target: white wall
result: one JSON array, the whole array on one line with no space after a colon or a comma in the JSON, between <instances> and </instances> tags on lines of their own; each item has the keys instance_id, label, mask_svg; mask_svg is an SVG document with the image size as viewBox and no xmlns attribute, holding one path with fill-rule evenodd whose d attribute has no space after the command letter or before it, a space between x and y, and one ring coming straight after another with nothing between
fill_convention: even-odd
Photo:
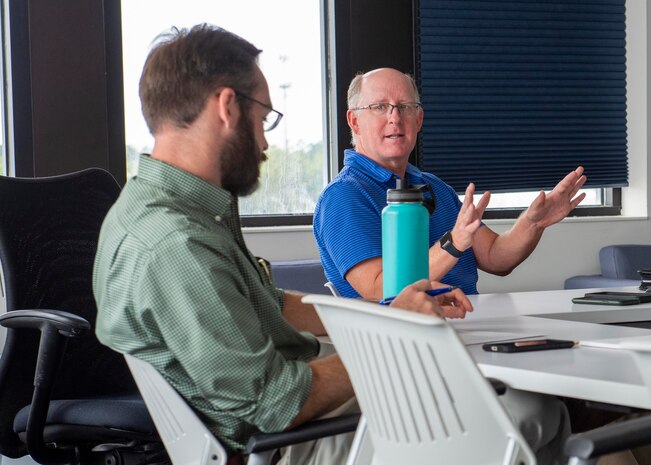
<instances>
[{"instance_id":1,"label":"white wall","mask_svg":"<svg viewBox=\"0 0 651 465\"><path fill-rule=\"evenodd\" d=\"M648 216L648 207L651 203L647 181L651 175L647 154L648 136L648 91L647 76L648 44L647 27L649 20L646 0L627 0L627 59L629 176L630 186L623 189L623 213L622 217L569 218L547 230L535 252L507 278L480 273L479 288L481 293L537 290L562 289L565 278L579 274L595 274L599 272L598 252L601 247L611 244L651 244L651 222ZM253 253L271 260L309 258L318 258L318 252L310 227L285 227L281 228L249 228L245 230L245 239ZM513 222L500 220L485 222L498 233L508 230Z\"/></svg>"}]
</instances>

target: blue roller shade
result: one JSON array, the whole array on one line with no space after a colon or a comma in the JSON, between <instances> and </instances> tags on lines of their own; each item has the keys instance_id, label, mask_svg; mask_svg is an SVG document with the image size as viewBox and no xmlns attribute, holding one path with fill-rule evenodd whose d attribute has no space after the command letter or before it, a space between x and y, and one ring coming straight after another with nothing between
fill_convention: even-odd
<instances>
[{"instance_id":1,"label":"blue roller shade","mask_svg":"<svg viewBox=\"0 0 651 465\"><path fill-rule=\"evenodd\" d=\"M418 8L417 41L418 75L425 118L420 140L419 163L422 169L435 174L461 192L472 180L480 191L489 190L496 192L549 189L577 165L584 165L590 187L618 187L627 185L625 10L624 0L520 1L420 0Z\"/></svg>"}]
</instances>

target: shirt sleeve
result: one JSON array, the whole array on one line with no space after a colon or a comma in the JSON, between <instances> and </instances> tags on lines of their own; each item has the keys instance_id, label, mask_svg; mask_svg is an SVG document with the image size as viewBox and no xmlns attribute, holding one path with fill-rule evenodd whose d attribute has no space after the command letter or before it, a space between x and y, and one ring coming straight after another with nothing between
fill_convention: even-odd
<instances>
[{"instance_id":1,"label":"shirt sleeve","mask_svg":"<svg viewBox=\"0 0 651 465\"><path fill-rule=\"evenodd\" d=\"M363 260L382 256L381 217L380 207L370 198L369 194L356 185L342 182L330 185L320 199L319 217L315 221L316 233L323 247L330 256L342 277L352 268Z\"/></svg>"},{"instance_id":2,"label":"shirt sleeve","mask_svg":"<svg viewBox=\"0 0 651 465\"><path fill-rule=\"evenodd\" d=\"M286 359L276 348L269 333L271 327L288 324L280 314L277 291L268 292L269 305L266 309L255 308L252 304L251 287L245 274L240 273L230 254L223 254L201 241L186 240L178 241L169 240L151 255L140 275L141 281L138 286L137 304L151 344L160 344L172 353L173 363L178 363L187 377L184 382L193 384L201 395L214 409L252 424L262 431L283 431L294 419L308 395L311 384L311 370L305 361ZM278 312L279 317L269 313L269 307Z\"/></svg>"}]
</instances>

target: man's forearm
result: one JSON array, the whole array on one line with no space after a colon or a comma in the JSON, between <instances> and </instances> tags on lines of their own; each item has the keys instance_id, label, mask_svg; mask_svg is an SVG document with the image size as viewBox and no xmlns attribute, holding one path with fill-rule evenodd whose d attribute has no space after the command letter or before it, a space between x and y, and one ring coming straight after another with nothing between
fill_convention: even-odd
<instances>
[{"instance_id":1,"label":"man's forearm","mask_svg":"<svg viewBox=\"0 0 651 465\"><path fill-rule=\"evenodd\" d=\"M500 275L507 275L527 258L533 251L541 239L544 229L526 219L526 214L522 214L510 230L498 236L492 244L489 251L487 263L482 263L481 268L485 271Z\"/></svg>"},{"instance_id":2,"label":"man's forearm","mask_svg":"<svg viewBox=\"0 0 651 465\"><path fill-rule=\"evenodd\" d=\"M429 250L429 279L432 281L441 281L444 276L455 266L458 261L459 260L441 248L439 242L436 242Z\"/></svg>"},{"instance_id":3,"label":"man's forearm","mask_svg":"<svg viewBox=\"0 0 651 465\"><path fill-rule=\"evenodd\" d=\"M301 301L304 294L285 291L285 300L282 312L284 317L293 327L299 331L307 331L318 336L327 334L325 329L313 305L305 304Z\"/></svg>"},{"instance_id":4,"label":"man's forearm","mask_svg":"<svg viewBox=\"0 0 651 465\"><path fill-rule=\"evenodd\" d=\"M345 368L338 355L332 355L327 357L314 360L309 363L312 373L312 383L310 391L306 400L289 428L295 427L303 423L320 417L340 406L345 402L354 396L353 388Z\"/></svg>"}]
</instances>

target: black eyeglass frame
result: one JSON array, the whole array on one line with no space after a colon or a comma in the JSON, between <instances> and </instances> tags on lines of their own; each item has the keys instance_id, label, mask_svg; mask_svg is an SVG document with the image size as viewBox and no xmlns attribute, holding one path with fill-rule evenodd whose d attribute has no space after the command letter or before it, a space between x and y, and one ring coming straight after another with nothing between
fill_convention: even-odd
<instances>
[{"instance_id":1,"label":"black eyeglass frame","mask_svg":"<svg viewBox=\"0 0 651 465\"><path fill-rule=\"evenodd\" d=\"M363 107L350 108L350 110L354 111L363 110L367 110L374 112L379 109L375 107L382 105L387 106L391 109L380 114L385 115L392 114L394 109L396 109L400 115L403 115L403 111L411 108L415 108L414 116L420 110L422 110L423 106L420 102L401 102L397 104L393 104L386 102L376 102Z\"/></svg>"},{"instance_id":2,"label":"black eyeglass frame","mask_svg":"<svg viewBox=\"0 0 651 465\"><path fill-rule=\"evenodd\" d=\"M284 115L280 112L276 110L270 105L262 102L258 100L236 90L235 92L237 96L254 102L264 107L270 111L265 117L265 122L269 126L264 128L264 132L268 132L274 129L278 126ZM271 114L275 114L275 120L269 124L269 117Z\"/></svg>"}]
</instances>

